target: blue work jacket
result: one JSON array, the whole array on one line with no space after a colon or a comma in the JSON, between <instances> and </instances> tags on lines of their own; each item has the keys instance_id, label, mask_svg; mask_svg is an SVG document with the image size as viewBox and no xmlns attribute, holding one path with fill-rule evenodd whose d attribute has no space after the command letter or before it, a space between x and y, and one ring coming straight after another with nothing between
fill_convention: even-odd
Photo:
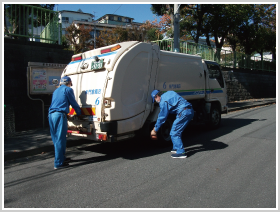
<instances>
[{"instance_id":1,"label":"blue work jacket","mask_svg":"<svg viewBox=\"0 0 280 212\"><path fill-rule=\"evenodd\" d=\"M71 105L74 109L77 115L81 115L81 110L77 102L76 102L74 94L73 89L65 85L62 85L54 91L51 104L49 110L49 114L53 113L54 112L62 112L68 114L69 112L69 105Z\"/></svg>"},{"instance_id":2,"label":"blue work jacket","mask_svg":"<svg viewBox=\"0 0 280 212\"><path fill-rule=\"evenodd\" d=\"M166 120L169 114L179 114L187 107L192 107L191 103L190 103L186 100L180 96L180 95L173 91L167 91L167 92L161 95L161 99L159 104L160 108L160 113L158 114L158 118L156 123L155 126L155 131L157 132L163 123L165 123Z\"/></svg>"}]
</instances>

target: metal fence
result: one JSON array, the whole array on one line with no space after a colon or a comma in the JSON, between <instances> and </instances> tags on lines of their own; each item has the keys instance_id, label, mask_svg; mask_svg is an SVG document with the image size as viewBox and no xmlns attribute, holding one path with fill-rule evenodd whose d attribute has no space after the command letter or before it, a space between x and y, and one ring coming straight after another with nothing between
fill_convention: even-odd
<instances>
[{"instance_id":1,"label":"metal fence","mask_svg":"<svg viewBox=\"0 0 280 212\"><path fill-rule=\"evenodd\" d=\"M271 59L264 59L261 62L261 57L256 57L240 53L227 50L219 49L200 44L188 42L189 41L180 41L180 53L183 53L201 56L203 59L208 60L214 61L224 67L231 68L240 68L258 70L267 71L271 71L276 72L276 61ZM158 44L161 50L174 51L174 46L173 39L168 39L170 40L165 40L151 41Z\"/></svg>"},{"instance_id":2,"label":"metal fence","mask_svg":"<svg viewBox=\"0 0 280 212\"><path fill-rule=\"evenodd\" d=\"M42 8L29 5L19 4L4 4L4 28L6 36L10 36L14 38L25 38L30 41L34 41L52 43L56 43L61 44L61 38L60 40L62 34L61 29L61 25L59 22L58 12Z\"/></svg>"}]
</instances>

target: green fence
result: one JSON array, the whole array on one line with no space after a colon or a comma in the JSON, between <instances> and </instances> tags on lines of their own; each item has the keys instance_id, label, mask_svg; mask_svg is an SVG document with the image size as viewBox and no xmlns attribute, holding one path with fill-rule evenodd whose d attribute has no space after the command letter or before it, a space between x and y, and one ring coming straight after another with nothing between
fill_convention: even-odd
<instances>
[{"instance_id":1,"label":"green fence","mask_svg":"<svg viewBox=\"0 0 280 212\"><path fill-rule=\"evenodd\" d=\"M61 39L62 37L61 25L58 21L53 19L50 23L48 23L46 27L45 27L40 35L40 41L44 43L51 43L55 42L61 44L61 41L58 36L60 36Z\"/></svg>"},{"instance_id":2,"label":"green fence","mask_svg":"<svg viewBox=\"0 0 280 212\"><path fill-rule=\"evenodd\" d=\"M59 22L58 12L42 8L29 5L19 4L4 4L4 28L6 36L10 36L16 38L25 38L31 41L35 41L51 43L56 43L61 44L61 25Z\"/></svg>"},{"instance_id":3,"label":"green fence","mask_svg":"<svg viewBox=\"0 0 280 212\"><path fill-rule=\"evenodd\" d=\"M200 44L184 41L180 41L180 53L183 53L201 56L203 59L217 62L219 64L224 67L231 68L238 68L258 70L267 71L276 71L276 61L269 59L265 59L261 62L261 57L256 57L232 51L219 49ZM174 51L173 38L168 40L164 40L152 41L158 44L161 50Z\"/></svg>"}]
</instances>

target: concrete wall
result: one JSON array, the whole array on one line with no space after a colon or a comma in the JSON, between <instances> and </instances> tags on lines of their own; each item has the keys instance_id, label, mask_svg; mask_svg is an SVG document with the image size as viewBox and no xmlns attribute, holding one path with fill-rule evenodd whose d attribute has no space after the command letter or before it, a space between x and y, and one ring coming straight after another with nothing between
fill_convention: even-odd
<instances>
[{"instance_id":1,"label":"concrete wall","mask_svg":"<svg viewBox=\"0 0 280 212\"><path fill-rule=\"evenodd\" d=\"M223 70L223 72L226 82L229 102L257 98L255 99L262 98L276 98L276 73L274 73L246 70Z\"/></svg>"},{"instance_id":2,"label":"concrete wall","mask_svg":"<svg viewBox=\"0 0 280 212\"><path fill-rule=\"evenodd\" d=\"M72 55L74 54L73 51L69 51L63 50L61 46L57 45L47 44L9 39L4 38L4 104L6 105L4 118L5 122L4 127L5 133L9 129L15 129L15 131L20 131L34 129L43 127L42 112L42 102L31 100L27 95L27 72L28 62L36 62L55 63L68 64L71 60ZM45 105L44 111L45 117L45 126L48 126L47 111L51 101L52 95L32 95L31 98L42 99ZM14 124L12 122L14 118Z\"/></svg>"}]
</instances>

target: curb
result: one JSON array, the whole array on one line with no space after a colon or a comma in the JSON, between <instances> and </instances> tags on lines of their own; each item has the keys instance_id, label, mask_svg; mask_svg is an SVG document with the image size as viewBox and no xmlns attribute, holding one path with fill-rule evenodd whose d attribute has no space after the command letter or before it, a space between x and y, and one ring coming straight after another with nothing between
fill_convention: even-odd
<instances>
[{"instance_id":1,"label":"curb","mask_svg":"<svg viewBox=\"0 0 280 212\"><path fill-rule=\"evenodd\" d=\"M266 105L275 104L276 102L276 100L271 100L273 101L269 101L264 103L253 104L247 105L236 107L235 107L228 109L228 112L231 112L239 110L246 109L254 107L264 106Z\"/></svg>"},{"instance_id":2,"label":"curb","mask_svg":"<svg viewBox=\"0 0 280 212\"><path fill-rule=\"evenodd\" d=\"M13 160L26 157L29 156L37 155L48 152L54 152L54 148L53 144L48 144L50 145L47 145L27 150L18 151L12 152L10 151L5 153L4 156L4 162ZM90 144L93 142L89 140L67 140L67 148L68 148L85 144Z\"/></svg>"}]
</instances>

